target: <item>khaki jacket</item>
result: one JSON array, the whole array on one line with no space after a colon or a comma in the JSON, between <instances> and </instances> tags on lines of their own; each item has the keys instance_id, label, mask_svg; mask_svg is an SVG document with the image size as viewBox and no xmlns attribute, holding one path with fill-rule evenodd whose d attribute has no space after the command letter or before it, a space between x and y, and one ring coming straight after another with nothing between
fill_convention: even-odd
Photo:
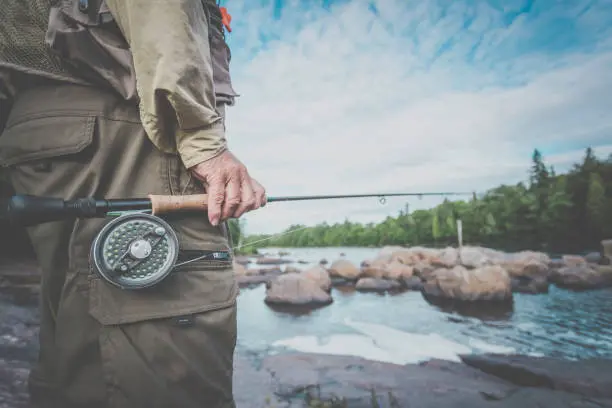
<instances>
[{"instance_id":1,"label":"khaki jacket","mask_svg":"<svg viewBox=\"0 0 612 408\"><path fill-rule=\"evenodd\" d=\"M232 86L229 70L230 52L225 39L219 6L212 0L4 0L8 3L0 9L0 20L4 23L0 30L0 103L4 104L21 89L32 84L32 77L86 84L112 89L124 98L139 104L142 123L150 139L162 152L179 153L186 168L215 156L227 148L223 114L218 104L232 105L237 95ZM30 23L15 27L5 23L12 20Z\"/></svg>"}]
</instances>

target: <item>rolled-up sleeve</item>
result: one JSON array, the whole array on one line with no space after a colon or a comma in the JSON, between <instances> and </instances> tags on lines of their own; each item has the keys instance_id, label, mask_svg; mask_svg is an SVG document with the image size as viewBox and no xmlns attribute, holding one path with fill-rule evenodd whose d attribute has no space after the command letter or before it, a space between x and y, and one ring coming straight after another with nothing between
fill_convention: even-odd
<instances>
[{"instance_id":1,"label":"rolled-up sleeve","mask_svg":"<svg viewBox=\"0 0 612 408\"><path fill-rule=\"evenodd\" d=\"M140 104L140 112L144 128L154 144L164 152L178 152L187 168L218 155L227 148L223 118L216 108L213 71L208 33L208 20L201 0L107 0L107 6L123 33L132 51Z\"/></svg>"}]
</instances>

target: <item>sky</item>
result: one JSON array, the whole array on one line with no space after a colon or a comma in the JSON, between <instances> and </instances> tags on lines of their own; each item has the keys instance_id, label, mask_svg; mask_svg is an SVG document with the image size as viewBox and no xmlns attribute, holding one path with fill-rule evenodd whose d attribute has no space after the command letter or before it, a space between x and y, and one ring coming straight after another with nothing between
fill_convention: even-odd
<instances>
[{"instance_id":1,"label":"sky","mask_svg":"<svg viewBox=\"0 0 612 408\"><path fill-rule=\"evenodd\" d=\"M547 163L561 173L580 159L589 145L600 158L612 153L612 1L540 1L318 0L225 0L220 3L232 14L232 32L226 36L232 55L230 70L239 99L227 112L227 134L229 147L271 196L403 192L485 191L502 183L511 184L527 179L532 151L538 147ZM270 204L243 217L247 233L277 233L293 224L314 225L321 222L379 222L409 205L410 211L435 206L445 197L423 198L389 198L383 206L376 198Z\"/></svg>"}]
</instances>

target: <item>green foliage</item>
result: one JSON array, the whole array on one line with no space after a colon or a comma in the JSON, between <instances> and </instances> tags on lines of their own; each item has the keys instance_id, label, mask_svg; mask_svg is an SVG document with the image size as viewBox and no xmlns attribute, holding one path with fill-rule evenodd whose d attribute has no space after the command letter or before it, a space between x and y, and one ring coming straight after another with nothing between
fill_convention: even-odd
<instances>
[{"instance_id":1,"label":"green foliage","mask_svg":"<svg viewBox=\"0 0 612 408\"><path fill-rule=\"evenodd\" d=\"M346 221L330 225L325 223L271 239L260 244L253 244L252 248L263 246L291 247L408 245L440 246L455 245L457 241L456 221L462 219L464 243L508 250L528 249L555 252L578 252L599 248L599 242L605 238L612 238L612 155L606 160L597 160L592 149L588 147L581 162L576 164L565 174L559 174L551 167L547 166L542 155L538 150L534 150L528 180L514 185L500 185L479 196L475 194L469 201L445 201L434 209L410 212L402 211L395 217L389 217L377 224L363 224ZM267 236L252 236L245 238L246 243L271 237ZM301 225L294 225L286 231L305 228Z\"/></svg>"}]
</instances>

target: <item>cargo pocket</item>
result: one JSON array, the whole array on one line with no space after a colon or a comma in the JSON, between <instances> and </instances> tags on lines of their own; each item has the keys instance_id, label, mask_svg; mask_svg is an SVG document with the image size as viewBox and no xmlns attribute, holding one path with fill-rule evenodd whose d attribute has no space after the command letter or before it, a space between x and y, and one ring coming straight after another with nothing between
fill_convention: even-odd
<instances>
[{"instance_id":1,"label":"cargo pocket","mask_svg":"<svg viewBox=\"0 0 612 408\"><path fill-rule=\"evenodd\" d=\"M51 8L46 36L46 41L52 51L60 57L63 64L78 77L82 77L105 88L112 88L121 95L124 99L129 100L137 98L135 73L132 57L129 46L106 4L104 0L60 0L57 5Z\"/></svg>"},{"instance_id":2,"label":"cargo pocket","mask_svg":"<svg viewBox=\"0 0 612 408\"><path fill-rule=\"evenodd\" d=\"M85 167L93 155L89 148L92 144L94 138L96 118L92 116L57 116L41 113L19 118L10 118L7 127L0 138L0 166L8 169L9 174L18 194L46 195L51 193L55 196L62 193L58 188L70 189L68 178Z\"/></svg>"},{"instance_id":3,"label":"cargo pocket","mask_svg":"<svg viewBox=\"0 0 612 408\"><path fill-rule=\"evenodd\" d=\"M91 274L89 280L89 294L90 298L89 309L90 314L102 325L116 325L202 313L226 308L235 305L238 292L238 288L234 273L232 261L197 261L192 263L177 267L172 272L166 279L153 287L137 290L125 290L112 286L102 279L95 273Z\"/></svg>"}]
</instances>

